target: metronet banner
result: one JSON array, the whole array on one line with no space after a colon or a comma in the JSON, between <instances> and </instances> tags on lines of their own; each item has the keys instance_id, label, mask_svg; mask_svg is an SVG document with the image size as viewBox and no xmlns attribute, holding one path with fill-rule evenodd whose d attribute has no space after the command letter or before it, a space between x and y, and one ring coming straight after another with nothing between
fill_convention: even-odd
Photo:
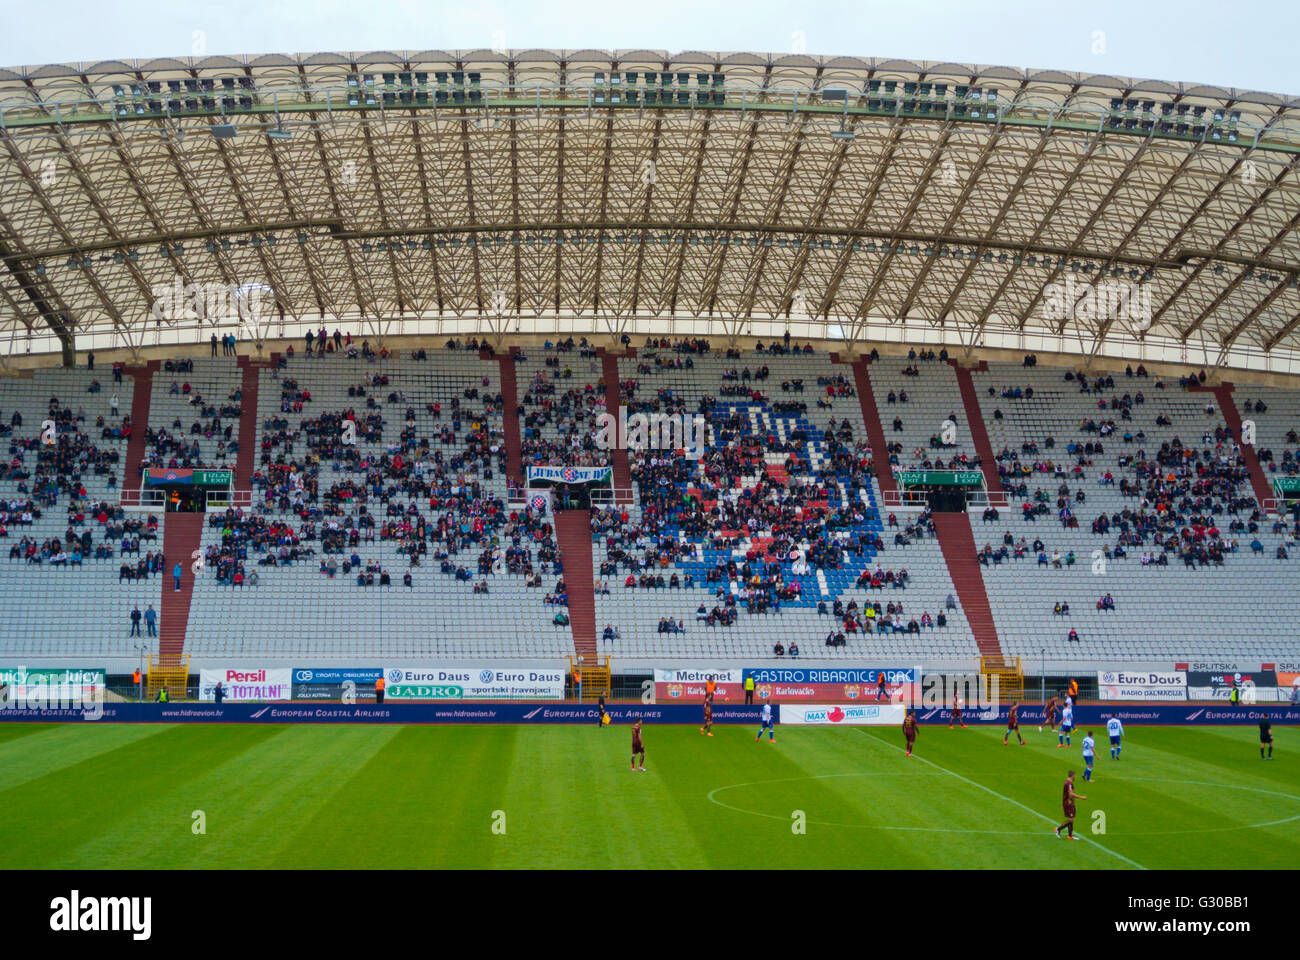
<instances>
[{"instance_id":1,"label":"metronet banner","mask_svg":"<svg viewBox=\"0 0 1300 960\"><path fill-rule=\"evenodd\" d=\"M481 668L435 666L389 667L384 670L386 699L401 700L458 700L481 699L538 700L559 700L564 699L565 670L542 667L512 667L507 669L485 666Z\"/></svg>"},{"instance_id":2,"label":"metronet banner","mask_svg":"<svg viewBox=\"0 0 1300 960\"><path fill-rule=\"evenodd\" d=\"M704 699L707 680L711 675L716 683L715 704L728 702L733 700L739 702L744 700L743 669L692 669L655 669L654 676L656 702L670 702L675 700L700 701Z\"/></svg>"},{"instance_id":3,"label":"metronet banner","mask_svg":"<svg viewBox=\"0 0 1300 960\"><path fill-rule=\"evenodd\" d=\"M267 701L290 700L292 696L292 668L235 668L213 669L209 668L200 670L199 700L213 702L216 684L220 682L223 686L224 698L233 702L246 701Z\"/></svg>"},{"instance_id":4,"label":"metronet banner","mask_svg":"<svg viewBox=\"0 0 1300 960\"><path fill-rule=\"evenodd\" d=\"M30 700L39 696L49 700L83 700L91 698L104 689L105 681L105 670L98 668L49 668L33 669L22 667L0 667L0 685L8 687L7 696L10 701Z\"/></svg>"},{"instance_id":5,"label":"metronet banner","mask_svg":"<svg viewBox=\"0 0 1300 960\"><path fill-rule=\"evenodd\" d=\"M754 677L756 684L755 701L825 703L879 702L920 703L921 692L920 671L916 668L838 668L764 667L760 668L746 668L743 672L744 677ZM885 680L885 696L880 698L879 683L882 674Z\"/></svg>"},{"instance_id":6,"label":"metronet banner","mask_svg":"<svg viewBox=\"0 0 1300 960\"><path fill-rule=\"evenodd\" d=\"M1183 701L1187 700L1187 688L1186 673L1181 671L1137 671L1119 668L1098 671L1099 699L1110 701L1154 700Z\"/></svg>"},{"instance_id":7,"label":"metronet banner","mask_svg":"<svg viewBox=\"0 0 1300 960\"><path fill-rule=\"evenodd\" d=\"M901 726L905 713L903 705L881 705L855 704L818 706L782 704L780 712L780 724L785 725L890 725Z\"/></svg>"},{"instance_id":8,"label":"metronet banner","mask_svg":"<svg viewBox=\"0 0 1300 960\"><path fill-rule=\"evenodd\" d=\"M607 466L603 467L579 467L529 466L527 472L527 478L530 482L534 480L558 483L584 483L608 481L612 476L612 468Z\"/></svg>"}]
</instances>

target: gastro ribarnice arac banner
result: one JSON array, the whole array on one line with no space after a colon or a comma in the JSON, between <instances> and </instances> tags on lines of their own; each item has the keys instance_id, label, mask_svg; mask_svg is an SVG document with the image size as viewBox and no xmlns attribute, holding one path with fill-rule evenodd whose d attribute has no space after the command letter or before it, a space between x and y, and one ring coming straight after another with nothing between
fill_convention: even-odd
<instances>
[{"instance_id":1,"label":"gastro ribarnice arac banner","mask_svg":"<svg viewBox=\"0 0 1300 960\"><path fill-rule=\"evenodd\" d=\"M275 701L292 699L292 668L268 668L245 667L241 668L206 668L200 670L199 698L203 701L214 701L214 689L219 681L223 685L224 699L231 701Z\"/></svg>"},{"instance_id":2,"label":"gastro ribarnice arac banner","mask_svg":"<svg viewBox=\"0 0 1300 960\"><path fill-rule=\"evenodd\" d=\"M544 667L445 667L435 666L389 667L384 670L386 698L398 700L528 699L541 700L564 699L566 674L564 670Z\"/></svg>"},{"instance_id":3,"label":"gastro ribarnice arac banner","mask_svg":"<svg viewBox=\"0 0 1300 960\"><path fill-rule=\"evenodd\" d=\"M1099 699L1109 701L1146 700L1187 700L1186 672L1180 671L1134 670L1117 668L1098 670Z\"/></svg>"}]
</instances>

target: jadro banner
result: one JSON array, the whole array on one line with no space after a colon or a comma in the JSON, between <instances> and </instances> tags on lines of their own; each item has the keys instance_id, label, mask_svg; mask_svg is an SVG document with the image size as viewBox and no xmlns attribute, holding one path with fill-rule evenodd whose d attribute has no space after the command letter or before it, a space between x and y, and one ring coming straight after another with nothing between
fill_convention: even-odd
<instances>
[{"instance_id":1,"label":"jadro banner","mask_svg":"<svg viewBox=\"0 0 1300 960\"><path fill-rule=\"evenodd\" d=\"M386 698L394 700L458 700L481 699L521 700L559 700L564 698L566 673L563 669L543 667L452 667L434 666L389 667L384 669Z\"/></svg>"}]
</instances>

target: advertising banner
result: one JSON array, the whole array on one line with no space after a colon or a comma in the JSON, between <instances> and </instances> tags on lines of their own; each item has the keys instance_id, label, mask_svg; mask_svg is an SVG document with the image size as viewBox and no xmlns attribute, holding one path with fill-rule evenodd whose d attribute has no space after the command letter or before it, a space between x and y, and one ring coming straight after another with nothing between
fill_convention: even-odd
<instances>
[{"instance_id":1,"label":"advertising banner","mask_svg":"<svg viewBox=\"0 0 1300 960\"><path fill-rule=\"evenodd\" d=\"M565 670L541 667L514 667L506 669L495 667L444 667L436 666L390 667L384 669L386 681L385 698L396 700L464 700L476 699L555 700L564 699Z\"/></svg>"},{"instance_id":2,"label":"advertising banner","mask_svg":"<svg viewBox=\"0 0 1300 960\"><path fill-rule=\"evenodd\" d=\"M1187 699L1186 673L1179 671L1133 670L1119 668L1098 670L1099 700L1152 700L1183 701Z\"/></svg>"},{"instance_id":3,"label":"advertising banner","mask_svg":"<svg viewBox=\"0 0 1300 960\"><path fill-rule=\"evenodd\" d=\"M105 681L105 670L98 668L46 668L0 667L0 686L7 686L6 697L13 703L41 698L46 700L77 701L88 700L104 689Z\"/></svg>"},{"instance_id":4,"label":"advertising banner","mask_svg":"<svg viewBox=\"0 0 1300 960\"><path fill-rule=\"evenodd\" d=\"M1188 694L1190 700L1229 700L1233 688L1239 689L1242 703L1271 702L1278 700L1277 677L1273 670L1243 671L1210 670L1212 671L1193 670L1188 673Z\"/></svg>"},{"instance_id":5,"label":"advertising banner","mask_svg":"<svg viewBox=\"0 0 1300 960\"><path fill-rule=\"evenodd\" d=\"M315 723L338 724L379 723L417 724L450 723L546 724L551 723L597 724L598 711L595 705L510 703L406 703L364 704L222 703L107 703L93 712L79 708L12 708L3 712L5 722L152 723ZM1266 716L1275 725L1300 725L1300 708L1287 705L1237 708L1184 704L1154 703L1130 706L1080 705L1076 710L1076 729L1086 730L1091 725L1102 731L1106 720L1115 715L1128 725L1230 725L1253 726ZM701 708L698 704L672 703L649 705L612 704L607 708L615 726L641 719L647 725L646 736L653 750L654 724L700 725ZM761 707L732 704L715 707L712 720L717 723L757 724ZM1006 707L985 711L965 711L966 723L1006 723ZM922 724L947 724L948 709L918 710ZM1041 722L1041 708L1021 708L1021 728ZM776 722L783 722L790 706L774 705Z\"/></svg>"},{"instance_id":6,"label":"advertising banner","mask_svg":"<svg viewBox=\"0 0 1300 960\"><path fill-rule=\"evenodd\" d=\"M1300 663L1292 662L1280 662L1275 665L1277 679L1279 699L1295 704L1300 704Z\"/></svg>"},{"instance_id":7,"label":"advertising banner","mask_svg":"<svg viewBox=\"0 0 1300 960\"><path fill-rule=\"evenodd\" d=\"M610 481L612 474L612 468L608 466L600 467L582 467L528 466L527 478L530 482L535 480L545 482L575 484Z\"/></svg>"},{"instance_id":8,"label":"advertising banner","mask_svg":"<svg viewBox=\"0 0 1300 960\"><path fill-rule=\"evenodd\" d=\"M756 679L755 702L851 703L856 702L919 702L921 694L921 676L919 668L835 668L765 667L744 669L743 676ZM884 695L879 691L882 674L885 681Z\"/></svg>"},{"instance_id":9,"label":"advertising banner","mask_svg":"<svg viewBox=\"0 0 1300 960\"><path fill-rule=\"evenodd\" d=\"M292 696L292 668L225 668L221 669L205 668L200 671L199 700L210 702L214 700L214 691L218 682L222 683L225 699L233 702L248 701L267 701L290 700Z\"/></svg>"},{"instance_id":10,"label":"advertising banner","mask_svg":"<svg viewBox=\"0 0 1300 960\"><path fill-rule=\"evenodd\" d=\"M716 685L714 703L739 702L744 700L743 679L743 670L736 668L730 669L658 669L654 670L655 696L657 702L670 702L676 700L703 702L708 677L713 676Z\"/></svg>"},{"instance_id":11,"label":"advertising banner","mask_svg":"<svg viewBox=\"0 0 1300 960\"><path fill-rule=\"evenodd\" d=\"M182 468L148 468L146 478L149 486L173 485L230 486L234 474L229 470L201 470Z\"/></svg>"},{"instance_id":12,"label":"advertising banner","mask_svg":"<svg viewBox=\"0 0 1300 960\"><path fill-rule=\"evenodd\" d=\"M292 700L341 700L346 695L370 698L374 696L375 683L383 674L382 668L294 668L292 672Z\"/></svg>"},{"instance_id":13,"label":"advertising banner","mask_svg":"<svg viewBox=\"0 0 1300 960\"><path fill-rule=\"evenodd\" d=\"M901 726L904 718L905 708L901 705L876 704L821 705L783 704L780 711L780 724L785 725L890 725Z\"/></svg>"}]
</instances>

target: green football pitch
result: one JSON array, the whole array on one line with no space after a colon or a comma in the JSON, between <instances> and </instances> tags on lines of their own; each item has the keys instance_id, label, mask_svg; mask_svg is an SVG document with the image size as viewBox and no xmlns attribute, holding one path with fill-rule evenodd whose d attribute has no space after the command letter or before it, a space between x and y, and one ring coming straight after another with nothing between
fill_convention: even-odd
<instances>
[{"instance_id":1,"label":"green football pitch","mask_svg":"<svg viewBox=\"0 0 1300 960\"><path fill-rule=\"evenodd\" d=\"M1130 728L1121 761L1111 761L1101 730L1095 782L1083 783L1079 736L1066 751L1049 731L1024 730L1029 746L1001 745L1001 729L922 727L916 759L906 759L895 728L778 728L776 742L755 742L752 727L722 726L708 739L691 726L646 727L647 773L631 772L629 728L558 726L62 725L0 724L0 866L48 868L478 868L1215 868L1230 848L1235 866L1292 868L1300 859L1300 739L1292 729L1278 729L1275 761L1260 761L1255 728ZM1078 843L1056 839L1062 783L1069 767L1079 771Z\"/></svg>"}]
</instances>

